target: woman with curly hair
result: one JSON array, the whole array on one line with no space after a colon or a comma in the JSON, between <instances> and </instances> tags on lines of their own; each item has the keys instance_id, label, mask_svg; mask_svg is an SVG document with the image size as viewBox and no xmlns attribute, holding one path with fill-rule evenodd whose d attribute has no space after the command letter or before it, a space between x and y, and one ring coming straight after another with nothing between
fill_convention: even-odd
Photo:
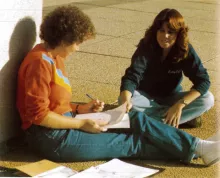
<instances>
[{"instance_id":1,"label":"woman with curly hair","mask_svg":"<svg viewBox=\"0 0 220 178\"><path fill-rule=\"evenodd\" d=\"M176 9L164 9L155 18L152 25L146 30L144 38L140 42L135 52L132 57L131 65L127 69L124 76L122 77L121 86L120 101L121 103L128 102L127 108L128 112L132 107L137 110L144 112L149 116L177 128L180 124L188 122L192 126L198 127L201 123L199 116L211 108L214 104L214 97L208 90L210 86L209 76L200 59L193 47L188 40L188 29L181 14ZM182 91L181 82L184 74L193 84L190 91Z\"/></svg>"},{"instance_id":2,"label":"woman with curly hair","mask_svg":"<svg viewBox=\"0 0 220 178\"><path fill-rule=\"evenodd\" d=\"M94 100L87 104L71 104L71 88L64 66L64 61L67 56L78 49L79 44L95 35L95 31L92 23L87 15L77 8L73 6L63 6L56 9L46 16L41 26L41 32L40 36L43 41L43 43L37 45L28 53L20 67L18 75L17 106L22 122L22 127L25 131L27 138L28 145L32 149L46 158L56 161L80 161L99 160L115 158L168 159L175 159L189 162L193 158L194 154L200 155L206 165L214 164L219 156L217 154L219 142L202 140L178 129L162 123L150 118L142 112L133 111L129 113L131 123L132 133L118 133L106 132L102 126L108 123L95 122L89 118L81 119L74 118L75 114L101 111L104 107L104 103L98 100Z\"/></svg>"}]
</instances>

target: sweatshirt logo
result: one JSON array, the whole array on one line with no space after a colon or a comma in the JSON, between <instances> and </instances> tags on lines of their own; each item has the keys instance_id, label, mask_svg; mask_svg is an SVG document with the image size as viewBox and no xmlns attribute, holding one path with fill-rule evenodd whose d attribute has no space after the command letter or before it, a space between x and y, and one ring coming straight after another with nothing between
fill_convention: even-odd
<instances>
[{"instance_id":1,"label":"sweatshirt logo","mask_svg":"<svg viewBox=\"0 0 220 178\"><path fill-rule=\"evenodd\" d=\"M182 70L170 70L169 69L168 74L178 74L182 72Z\"/></svg>"}]
</instances>

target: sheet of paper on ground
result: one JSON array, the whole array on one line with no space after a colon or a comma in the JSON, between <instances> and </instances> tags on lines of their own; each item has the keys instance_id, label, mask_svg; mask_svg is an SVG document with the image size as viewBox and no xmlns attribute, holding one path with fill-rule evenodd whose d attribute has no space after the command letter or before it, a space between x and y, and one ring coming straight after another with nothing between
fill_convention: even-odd
<instances>
[{"instance_id":1,"label":"sheet of paper on ground","mask_svg":"<svg viewBox=\"0 0 220 178\"><path fill-rule=\"evenodd\" d=\"M20 171L36 178L43 177L50 178L48 177L58 178L62 177L77 178L127 178L143 178L157 173L161 170L143 167L124 162L118 159L112 159L112 160L94 167L91 167L81 172L78 172L69 168L56 163L52 162L48 160L43 160L36 162L17 167L15 168Z\"/></svg>"},{"instance_id":2,"label":"sheet of paper on ground","mask_svg":"<svg viewBox=\"0 0 220 178\"><path fill-rule=\"evenodd\" d=\"M33 176L40 177L46 177L52 175L57 175L56 177L60 175L60 176L67 175L71 176L79 172L73 170L69 168L53 162L48 160L42 160L40 161L39 161L32 163L21 166L16 167L16 169L24 173L33 177ZM19 173L18 174L19 176Z\"/></svg>"},{"instance_id":3,"label":"sheet of paper on ground","mask_svg":"<svg viewBox=\"0 0 220 178\"><path fill-rule=\"evenodd\" d=\"M124 162L118 159L114 159L110 161L95 167L92 167L86 170L72 176L72 178L143 178L149 176L150 176L159 172L159 170L155 169L147 168L139 166Z\"/></svg>"}]
</instances>

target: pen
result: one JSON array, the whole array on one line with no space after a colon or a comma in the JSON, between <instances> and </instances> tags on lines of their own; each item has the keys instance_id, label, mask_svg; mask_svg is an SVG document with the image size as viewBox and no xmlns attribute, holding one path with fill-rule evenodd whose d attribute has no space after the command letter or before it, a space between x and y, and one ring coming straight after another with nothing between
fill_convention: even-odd
<instances>
[{"instance_id":1,"label":"pen","mask_svg":"<svg viewBox=\"0 0 220 178\"><path fill-rule=\"evenodd\" d=\"M86 94L87 97L93 100L94 100L94 98L88 94Z\"/></svg>"},{"instance_id":2,"label":"pen","mask_svg":"<svg viewBox=\"0 0 220 178\"><path fill-rule=\"evenodd\" d=\"M86 95L87 97L93 100L95 100L91 95L87 94ZM115 102L110 103L110 105L118 103L118 100L113 101Z\"/></svg>"}]
</instances>

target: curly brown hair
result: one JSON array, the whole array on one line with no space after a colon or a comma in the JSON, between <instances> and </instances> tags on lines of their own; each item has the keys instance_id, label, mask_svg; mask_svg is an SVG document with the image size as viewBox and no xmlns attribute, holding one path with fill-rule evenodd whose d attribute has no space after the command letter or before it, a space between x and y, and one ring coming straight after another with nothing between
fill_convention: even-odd
<instances>
[{"instance_id":1,"label":"curly brown hair","mask_svg":"<svg viewBox=\"0 0 220 178\"><path fill-rule=\"evenodd\" d=\"M184 21L183 17L178 11L174 9L170 9L166 8L159 13L154 20L152 25L146 30L144 38L144 42L147 46L151 46L152 45L157 48L160 48L156 38L157 31L161 28L164 23L166 22L168 23L168 27L173 31L177 32L177 37L176 41L169 54L169 56L173 61L174 62L178 62L184 59L188 54L188 47L189 43L188 34L188 28Z\"/></svg>"},{"instance_id":2,"label":"curly brown hair","mask_svg":"<svg viewBox=\"0 0 220 178\"><path fill-rule=\"evenodd\" d=\"M70 45L74 43L80 43L90 38L95 37L95 29L93 24L88 16L78 8L74 6L70 5L66 5L68 6L62 6L57 8L45 16L40 28L40 38L45 42L46 42L49 47L53 49L60 45L62 43L61 42L67 45Z\"/></svg>"}]
</instances>

